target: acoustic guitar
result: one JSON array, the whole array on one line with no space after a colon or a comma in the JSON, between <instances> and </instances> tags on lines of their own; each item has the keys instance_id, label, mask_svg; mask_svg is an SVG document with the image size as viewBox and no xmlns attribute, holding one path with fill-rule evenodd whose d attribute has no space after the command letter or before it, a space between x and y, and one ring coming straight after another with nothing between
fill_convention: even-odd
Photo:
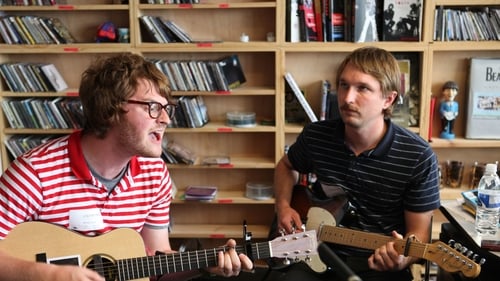
<instances>
[{"instance_id":1,"label":"acoustic guitar","mask_svg":"<svg viewBox=\"0 0 500 281\"><path fill-rule=\"evenodd\" d=\"M121 281L138 279L149 280L147 277L214 266L217 264L217 252L227 250L223 247L205 250L200 250L153 256L146 256L145 249L141 236L134 230L127 228L120 228L103 235L95 237L88 237L59 226L42 222L25 222L16 226L0 244L0 249L12 255L25 260L43 262L54 264L69 264L87 267L98 272L108 281L117 280ZM300 260L317 253L317 240L315 230L293 234L277 238L271 241L236 246L237 253L244 253L256 259L263 259L275 257L291 260Z\"/></svg>"},{"instance_id":2,"label":"acoustic guitar","mask_svg":"<svg viewBox=\"0 0 500 281\"><path fill-rule=\"evenodd\" d=\"M308 188L303 186L298 185L294 187L292 201L292 207L297 210L306 223L306 230L315 230L318 234L318 240L331 243L350 246L365 249L374 250L390 241L394 241L396 249L398 253L431 261L447 272L460 272L465 276L471 278L477 277L481 270L481 266L477 263L457 250L446 244L440 241L430 244L424 243L411 239L397 239L389 236L362 231L336 226L336 221L339 221L344 212L339 212L338 209L342 202L348 202L345 198L337 198L330 202L328 200L318 201L314 198L315 194ZM314 255L304 259L298 258L307 263L311 269L317 272L322 272L327 269L326 265L322 262L318 255ZM319 201L322 206L317 206Z\"/></svg>"}]
</instances>

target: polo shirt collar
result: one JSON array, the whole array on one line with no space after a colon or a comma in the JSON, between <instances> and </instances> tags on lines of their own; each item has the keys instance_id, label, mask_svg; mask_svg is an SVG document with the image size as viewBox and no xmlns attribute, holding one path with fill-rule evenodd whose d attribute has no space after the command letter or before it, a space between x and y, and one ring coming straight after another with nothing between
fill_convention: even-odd
<instances>
[{"instance_id":1,"label":"polo shirt collar","mask_svg":"<svg viewBox=\"0 0 500 281\"><path fill-rule=\"evenodd\" d=\"M395 132L394 126L390 119L383 120L387 126L387 130L385 134L381 140L375 148L371 150L361 153L361 155L372 157L382 157L386 156L389 151L394 140ZM335 135L345 141L345 124L340 119L338 125L335 129L336 133Z\"/></svg>"},{"instance_id":2,"label":"polo shirt collar","mask_svg":"<svg viewBox=\"0 0 500 281\"><path fill-rule=\"evenodd\" d=\"M70 164L71 169L73 173L77 178L90 181L93 179L91 172L85 160L80 140L82 136L82 130L78 130L69 135L68 142L68 152ZM129 171L133 177L139 174L141 169L139 162L136 156L135 156L130 159Z\"/></svg>"}]
</instances>

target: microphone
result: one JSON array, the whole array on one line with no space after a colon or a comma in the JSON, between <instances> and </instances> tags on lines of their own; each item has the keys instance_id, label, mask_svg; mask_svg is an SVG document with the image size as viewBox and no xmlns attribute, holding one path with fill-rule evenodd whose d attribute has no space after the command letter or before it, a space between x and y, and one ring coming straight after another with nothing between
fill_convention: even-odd
<instances>
[{"instance_id":1,"label":"microphone","mask_svg":"<svg viewBox=\"0 0 500 281\"><path fill-rule=\"evenodd\" d=\"M341 279L341 280L352 281L362 281L362 279L358 276L346 265L344 261L342 261L324 242L320 242L318 246L318 252L321 260L328 266L335 269Z\"/></svg>"}]
</instances>

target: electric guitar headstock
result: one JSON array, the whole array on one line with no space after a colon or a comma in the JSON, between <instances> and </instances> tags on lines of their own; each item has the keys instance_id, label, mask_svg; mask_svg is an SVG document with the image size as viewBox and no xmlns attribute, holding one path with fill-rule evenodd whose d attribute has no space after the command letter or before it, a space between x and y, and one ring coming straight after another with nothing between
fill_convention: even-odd
<instances>
[{"instance_id":1,"label":"electric guitar headstock","mask_svg":"<svg viewBox=\"0 0 500 281\"><path fill-rule=\"evenodd\" d=\"M425 252L422 258L433 262L446 271L451 272L461 272L465 277L474 278L480 274L481 266L486 260L482 259L478 263L473 260L478 258L474 255L473 259L469 258L472 254L472 252L463 247L459 244L452 247L440 241L430 244L428 244Z\"/></svg>"}]
</instances>

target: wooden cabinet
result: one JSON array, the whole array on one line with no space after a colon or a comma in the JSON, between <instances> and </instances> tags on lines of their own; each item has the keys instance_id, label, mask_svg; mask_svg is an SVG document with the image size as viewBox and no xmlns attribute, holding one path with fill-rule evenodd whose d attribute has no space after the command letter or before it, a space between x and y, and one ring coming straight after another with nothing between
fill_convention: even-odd
<instances>
[{"instance_id":1,"label":"wooden cabinet","mask_svg":"<svg viewBox=\"0 0 500 281\"><path fill-rule=\"evenodd\" d=\"M307 99L316 113L320 111L320 81L325 78L333 82L337 66L350 51L365 45L376 45L394 53L409 52L418 53L420 66L420 109L418 126L409 128L428 139L429 124L433 123L432 144L441 162L449 159L465 161L468 166L475 161L499 161L500 140L464 140L468 68L468 58L475 56L500 56L500 42L433 42L434 10L441 5L457 7L466 6L500 6L497 0L484 0L472 3L465 0L432 0L424 1L422 42L378 42L370 43L328 42L289 43L285 41L285 1L247 0L207 0L197 4L146 4L147 1L131 1L95 0L91 1L67 0L68 4L52 6L0 6L0 12L7 15L34 15L60 18L77 40L76 44L46 45L10 45L0 42L0 62L53 62L67 82L70 88L62 92L52 93L15 93L8 91L5 83L0 84L0 99L20 99L30 97L45 97L76 96L81 73L95 57L126 51L138 53L148 58L167 60L213 60L234 54L239 56L247 81L240 87L228 92L173 92L176 97L202 95L207 105L210 123L200 128L168 128L165 135L168 139L181 143L194 152L198 157L224 155L231 157L231 165L204 166L198 161L193 165L168 165L178 190L172 209L173 228L172 235L173 239L201 238L211 242L229 237L241 238L243 221L248 223L248 229L256 239L265 239L274 214L273 200L256 201L245 197L245 185L249 182L272 182L275 163L283 156L285 145L291 144L302 128L302 124L290 124L285 121L284 72L290 72L307 95ZM457 138L451 141L438 138L440 127L438 115L430 119L430 97L440 95L442 83L449 80L455 80L460 86L458 100L462 109L456 123ZM154 43L143 41L138 17L146 15L159 16L172 20L189 33L195 43ZM117 27L130 28L130 43L95 43L97 25L111 20ZM216 185L220 189L215 201L204 203L183 201L180 197L187 185ZM3 113L0 117L0 139L3 143L9 136L21 134L66 134L71 130L11 129ZM256 112L257 126L249 128L230 127L225 124L227 111ZM11 158L4 144L0 148L4 168L10 163ZM241 34L248 34L249 42L240 42Z\"/></svg>"}]
</instances>

